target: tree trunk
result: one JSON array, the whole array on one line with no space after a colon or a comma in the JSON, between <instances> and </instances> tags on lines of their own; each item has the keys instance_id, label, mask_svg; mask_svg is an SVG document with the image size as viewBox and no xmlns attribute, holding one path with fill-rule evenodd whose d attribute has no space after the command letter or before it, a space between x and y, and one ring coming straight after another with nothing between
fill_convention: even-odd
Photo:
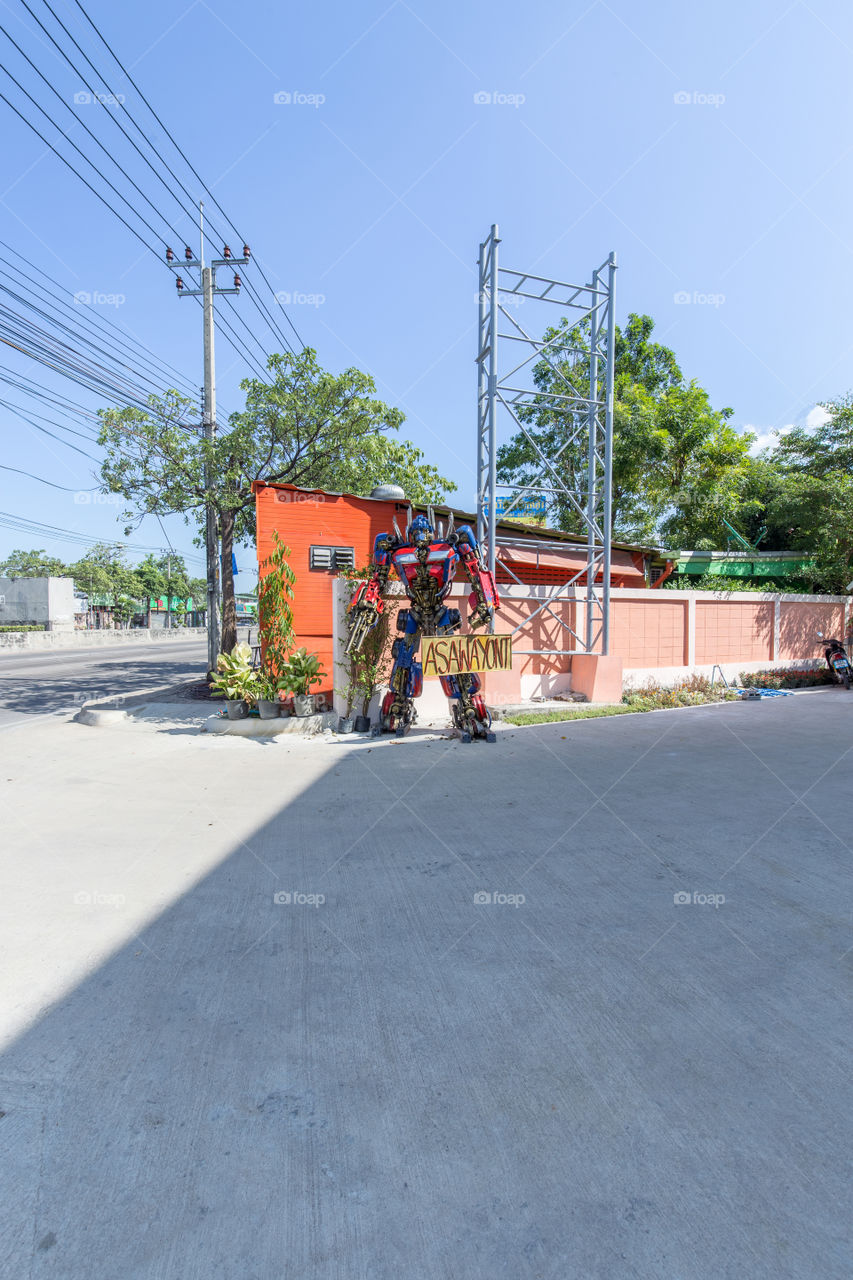
<instances>
[{"instance_id":1,"label":"tree trunk","mask_svg":"<svg viewBox=\"0 0 853 1280\"><path fill-rule=\"evenodd\" d=\"M222 593L221 652L231 653L237 642L237 621L233 569L233 543L234 517L232 511L222 511L220 515Z\"/></svg>"}]
</instances>

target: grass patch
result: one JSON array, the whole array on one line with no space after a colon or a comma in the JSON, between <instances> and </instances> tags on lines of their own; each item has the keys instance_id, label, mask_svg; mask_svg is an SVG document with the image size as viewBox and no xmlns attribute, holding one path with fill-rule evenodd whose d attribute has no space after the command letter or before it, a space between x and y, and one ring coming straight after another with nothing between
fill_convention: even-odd
<instances>
[{"instance_id":1,"label":"grass patch","mask_svg":"<svg viewBox=\"0 0 853 1280\"><path fill-rule=\"evenodd\" d=\"M673 687L664 687L651 681L640 689L627 692L623 696L621 704L597 707L577 707L566 710L516 713L505 717L505 721L518 725L529 725L643 712L716 703L737 699L737 694L721 685L713 686L707 677L694 675Z\"/></svg>"},{"instance_id":2,"label":"grass patch","mask_svg":"<svg viewBox=\"0 0 853 1280\"><path fill-rule=\"evenodd\" d=\"M612 706L579 708L537 712L523 712L505 716L503 721L517 725L529 725L608 716L630 713L634 708L623 705Z\"/></svg>"}]
</instances>

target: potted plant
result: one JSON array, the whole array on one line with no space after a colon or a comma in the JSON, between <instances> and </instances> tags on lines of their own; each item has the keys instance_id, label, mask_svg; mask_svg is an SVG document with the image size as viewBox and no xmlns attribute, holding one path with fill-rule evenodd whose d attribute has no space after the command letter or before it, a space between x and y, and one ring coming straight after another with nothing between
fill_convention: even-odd
<instances>
[{"instance_id":1,"label":"potted plant","mask_svg":"<svg viewBox=\"0 0 853 1280\"><path fill-rule=\"evenodd\" d=\"M277 718L281 715L282 705L279 695L280 682L278 677L262 669L257 673L254 686L255 690L259 715L261 719Z\"/></svg>"},{"instance_id":2,"label":"potted plant","mask_svg":"<svg viewBox=\"0 0 853 1280\"><path fill-rule=\"evenodd\" d=\"M316 654L309 654L306 648L302 647L291 654L285 665L282 680L283 687L294 695L294 714L300 718L312 714L314 707L313 699L310 694L311 686L320 683L325 675Z\"/></svg>"},{"instance_id":3,"label":"potted plant","mask_svg":"<svg viewBox=\"0 0 853 1280\"><path fill-rule=\"evenodd\" d=\"M210 682L212 689L222 695L226 701L226 711L229 719L242 719L249 715L249 705L256 700L257 674L251 666L252 654L250 646L244 643L238 643L230 654L220 653L217 659L216 673Z\"/></svg>"}]
</instances>

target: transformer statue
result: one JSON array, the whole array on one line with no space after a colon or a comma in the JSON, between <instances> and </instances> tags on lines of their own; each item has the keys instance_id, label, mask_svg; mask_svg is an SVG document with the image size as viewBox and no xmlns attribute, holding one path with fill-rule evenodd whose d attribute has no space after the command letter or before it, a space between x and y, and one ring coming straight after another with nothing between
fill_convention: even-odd
<instances>
[{"instance_id":1,"label":"transformer statue","mask_svg":"<svg viewBox=\"0 0 853 1280\"><path fill-rule=\"evenodd\" d=\"M500 603L492 574L485 567L474 531L468 524L455 529L451 512L446 532L441 524L437 529L432 507L413 518L411 506L404 536L394 518L393 533L382 533L376 537L369 580L360 584L350 604L348 654L359 651L368 632L375 627L384 608L382 595L393 568L403 584L410 603L397 614L397 635L392 646L393 665L388 690L383 700L377 733L387 732L403 738L416 719L414 700L422 693L422 665L417 658L421 637L454 635L461 626L460 611L444 605L460 561L471 583L469 624L475 629L489 625ZM442 687L449 700L453 723L463 742L479 739L494 742L490 716L481 693L481 679L477 673L440 676Z\"/></svg>"}]
</instances>

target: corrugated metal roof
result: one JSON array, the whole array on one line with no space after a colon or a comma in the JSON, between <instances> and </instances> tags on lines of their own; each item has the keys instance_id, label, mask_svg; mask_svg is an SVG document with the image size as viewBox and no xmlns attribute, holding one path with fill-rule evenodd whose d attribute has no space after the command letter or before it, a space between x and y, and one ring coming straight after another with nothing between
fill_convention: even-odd
<instances>
[{"instance_id":1,"label":"corrugated metal roof","mask_svg":"<svg viewBox=\"0 0 853 1280\"><path fill-rule=\"evenodd\" d=\"M544 527L538 524L512 520L498 521L498 532L501 538L519 534L523 536L586 545L587 539L586 534L577 534ZM333 498L351 498L360 501L386 504L394 499L374 498L345 491L330 491L319 488L305 488L290 484L255 481L252 487L255 492L258 487L317 494ZM448 518L452 511L456 523L467 523L476 525L476 513L468 512L443 504L433 504L433 511L439 517ZM671 554L656 546L630 543L613 540L611 546L617 549L645 553ZM428 505L421 503L410 503L406 500L397 502L398 506L406 508L411 504L413 511L425 512Z\"/></svg>"}]
</instances>

